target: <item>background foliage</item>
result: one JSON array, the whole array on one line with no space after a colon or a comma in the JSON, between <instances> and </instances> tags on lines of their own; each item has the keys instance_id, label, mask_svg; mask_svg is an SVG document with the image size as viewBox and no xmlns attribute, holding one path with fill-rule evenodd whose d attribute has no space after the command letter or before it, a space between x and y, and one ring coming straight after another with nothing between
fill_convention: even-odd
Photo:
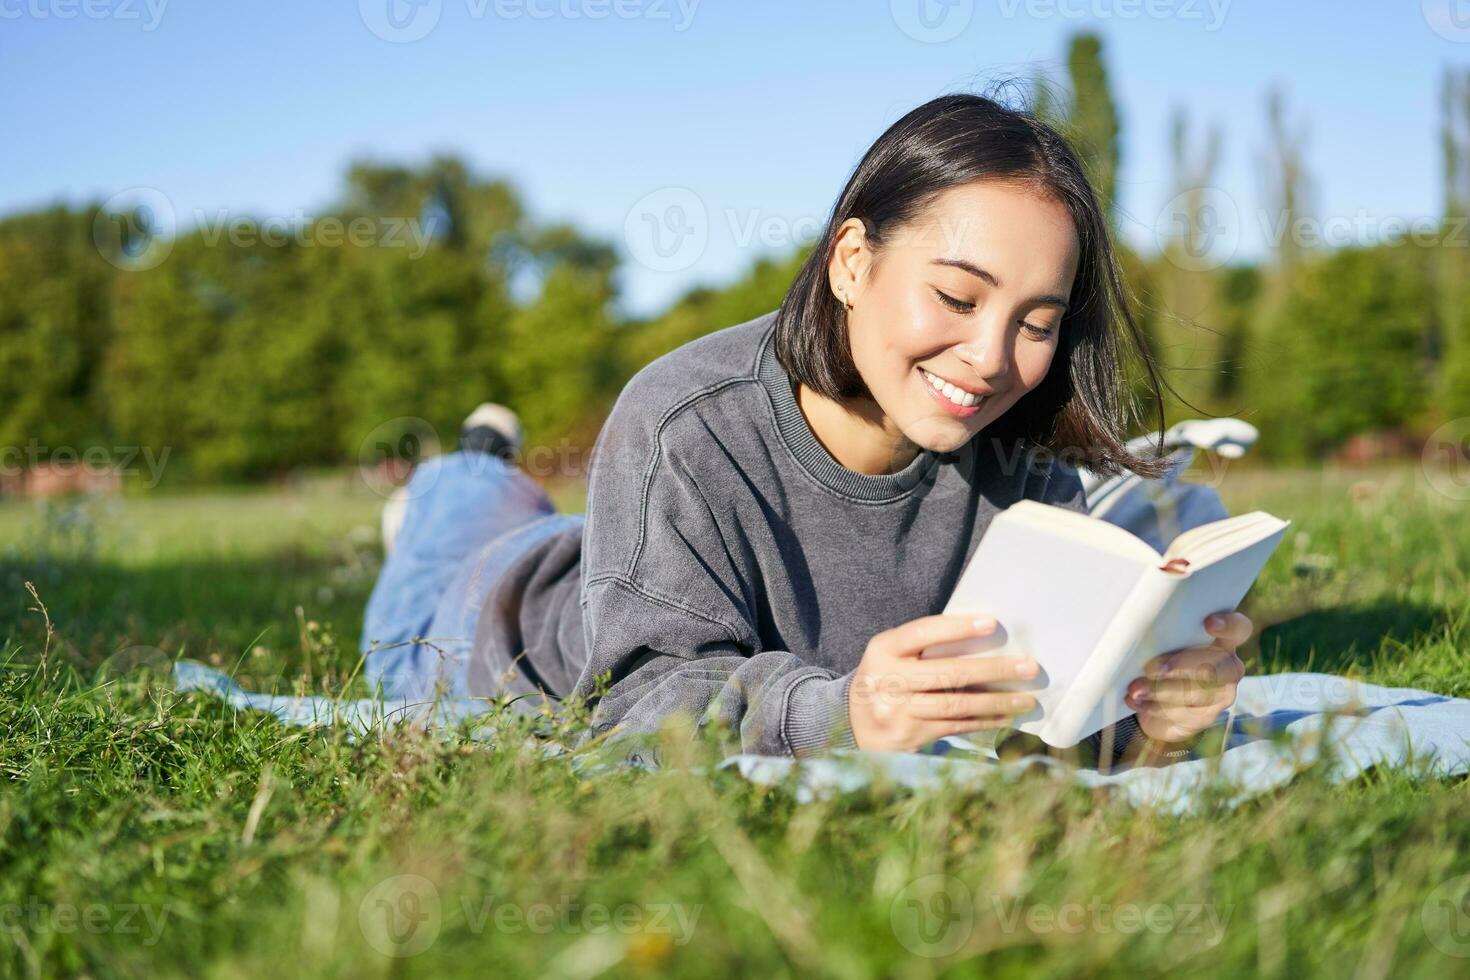
<instances>
[{"instance_id":1,"label":"background foliage","mask_svg":"<svg viewBox=\"0 0 1470 980\"><path fill-rule=\"evenodd\" d=\"M32 461L64 448L145 446L170 452L170 478L209 480L273 477L301 467L359 462L379 427L405 417L427 419L447 445L467 409L485 398L509 402L524 416L530 444L589 445L622 385L641 365L684 342L775 308L803 255L759 259L736 283L694 289L658 317L638 320L618 313L620 252L570 226L542 224L529 216L513 187L448 156L414 167L358 160L345 173L339 201L284 240L270 241L250 219L163 235L142 212L118 215L93 207L57 206L0 220L0 449L29 448ZM1444 215L1435 232L1334 250L1312 244L1311 184L1302 125L1278 91L1263 106L1272 144L1262 163L1267 199L1258 214L1284 230L1273 255L1250 264L1211 262L1208 192L1224 139L1219 131L1197 132L1181 109L1170 132L1180 213L1154 255L1124 253L1139 316L1172 388L1167 415L1237 414L1261 426L1266 456L1300 459L1332 454L1359 432L1421 436L1445 418L1470 414L1470 241L1465 228L1470 182L1470 77L1450 73L1443 85ZM1064 82L1039 81L1029 104L1069 134L1110 208L1119 170L1121 113L1110 93L1101 40L1085 34L1073 39ZM325 229L357 220L378 230L369 242L334 241Z\"/></svg>"}]
</instances>

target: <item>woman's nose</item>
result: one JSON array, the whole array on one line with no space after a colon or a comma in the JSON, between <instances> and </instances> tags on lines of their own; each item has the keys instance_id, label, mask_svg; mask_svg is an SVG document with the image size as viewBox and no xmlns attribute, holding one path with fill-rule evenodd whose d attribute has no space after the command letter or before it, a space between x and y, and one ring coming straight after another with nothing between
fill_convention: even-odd
<instances>
[{"instance_id":1,"label":"woman's nose","mask_svg":"<svg viewBox=\"0 0 1470 980\"><path fill-rule=\"evenodd\" d=\"M956 348L956 353L978 378L989 384L1003 384L1011 369L1010 336L1005 324L991 322L981 324L976 334Z\"/></svg>"}]
</instances>

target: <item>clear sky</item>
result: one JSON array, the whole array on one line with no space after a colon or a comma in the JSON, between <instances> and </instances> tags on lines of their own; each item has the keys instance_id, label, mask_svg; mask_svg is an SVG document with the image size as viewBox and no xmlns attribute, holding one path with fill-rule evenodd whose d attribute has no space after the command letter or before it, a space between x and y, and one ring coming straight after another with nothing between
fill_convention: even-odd
<instances>
[{"instance_id":1,"label":"clear sky","mask_svg":"<svg viewBox=\"0 0 1470 980\"><path fill-rule=\"evenodd\" d=\"M1314 213L1358 234L1388 220L1412 221L1439 213L1441 193L1437 114L1441 72L1470 66L1470 2L1455 0L233 0L0 0L0 213L60 200L79 202L142 186L164 194L181 222L223 211L292 218L334 199L347 160L359 155L417 163L436 151L457 151L482 172L510 178L536 216L573 222L612 241L630 257L623 281L629 310L652 311L692 284L726 282L762 253L784 253L822 218L861 152L895 117L930 97L1044 69L1061 78L1067 37L1083 28L1101 32L1124 127L1121 199L1126 237L1148 249L1169 194L1168 120L1175 106L1186 106L1197 127L1218 122L1226 135L1218 184L1241 211L1239 255L1259 255L1269 237L1252 210L1261 206L1266 91L1279 82L1308 130L1307 158L1315 185ZM704 228L693 247L672 255L649 250L650 221Z\"/></svg>"}]
</instances>

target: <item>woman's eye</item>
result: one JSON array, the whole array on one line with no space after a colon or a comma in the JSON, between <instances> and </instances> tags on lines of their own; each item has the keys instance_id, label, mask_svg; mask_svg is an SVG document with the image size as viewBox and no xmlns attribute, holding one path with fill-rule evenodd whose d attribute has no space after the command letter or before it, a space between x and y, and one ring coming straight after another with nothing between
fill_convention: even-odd
<instances>
[{"instance_id":1,"label":"woman's eye","mask_svg":"<svg viewBox=\"0 0 1470 980\"><path fill-rule=\"evenodd\" d=\"M1030 334L1034 339L1041 340L1046 340L1053 334L1054 328L1039 326L1029 323L1023 321L1022 325Z\"/></svg>"},{"instance_id":2,"label":"woman's eye","mask_svg":"<svg viewBox=\"0 0 1470 980\"><path fill-rule=\"evenodd\" d=\"M957 312L966 313L971 311L975 308L975 304L963 301L949 295L938 289L933 290L939 300L947 307Z\"/></svg>"}]
</instances>

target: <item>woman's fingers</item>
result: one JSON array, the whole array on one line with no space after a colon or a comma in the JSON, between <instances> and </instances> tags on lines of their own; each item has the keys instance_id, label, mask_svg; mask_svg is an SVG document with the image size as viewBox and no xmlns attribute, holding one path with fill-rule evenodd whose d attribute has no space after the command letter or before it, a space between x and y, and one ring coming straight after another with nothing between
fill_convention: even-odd
<instances>
[{"instance_id":1,"label":"woman's fingers","mask_svg":"<svg viewBox=\"0 0 1470 980\"><path fill-rule=\"evenodd\" d=\"M994 618L963 614L940 614L915 619L875 635L869 645L888 657L917 659L924 649L941 644L988 635L994 632L997 624Z\"/></svg>"},{"instance_id":2,"label":"woman's fingers","mask_svg":"<svg viewBox=\"0 0 1470 980\"><path fill-rule=\"evenodd\" d=\"M1233 690L1233 686L1192 680L1160 680L1146 682L1142 685L1135 684L1129 691L1129 701L1135 708L1150 704L1168 707L1201 708L1218 704L1232 699L1226 693Z\"/></svg>"},{"instance_id":3,"label":"woman's fingers","mask_svg":"<svg viewBox=\"0 0 1470 980\"><path fill-rule=\"evenodd\" d=\"M961 657L930 660L914 660L902 659L886 669L865 674L855 681L849 696L901 698L920 693L944 693L974 690L999 683L1032 680L1038 675L1039 667L1032 658L1025 656L987 656L983 657Z\"/></svg>"},{"instance_id":4,"label":"woman's fingers","mask_svg":"<svg viewBox=\"0 0 1470 980\"><path fill-rule=\"evenodd\" d=\"M959 657L932 661L920 661L905 673L912 677L915 691L954 691L1006 682L1032 680L1039 674L1039 666L1033 658L1023 655Z\"/></svg>"},{"instance_id":5,"label":"woman's fingers","mask_svg":"<svg viewBox=\"0 0 1470 980\"><path fill-rule=\"evenodd\" d=\"M1035 708L1036 700L1030 694L1006 692L951 691L939 693L922 693L913 695L911 701L914 717L928 721L970 721L984 719L1009 718Z\"/></svg>"},{"instance_id":6,"label":"woman's fingers","mask_svg":"<svg viewBox=\"0 0 1470 980\"><path fill-rule=\"evenodd\" d=\"M1150 680L1165 679L1185 679L1205 682L1234 683L1239 681L1244 673L1244 665L1233 651L1216 646L1207 646L1184 649L1156 657L1145 664L1143 677Z\"/></svg>"},{"instance_id":7,"label":"woman's fingers","mask_svg":"<svg viewBox=\"0 0 1470 980\"><path fill-rule=\"evenodd\" d=\"M1204 624L1207 632L1216 637L1218 645L1224 646L1232 650L1249 640L1253 632L1253 622L1238 610L1225 613L1217 613L1207 617Z\"/></svg>"}]
</instances>

